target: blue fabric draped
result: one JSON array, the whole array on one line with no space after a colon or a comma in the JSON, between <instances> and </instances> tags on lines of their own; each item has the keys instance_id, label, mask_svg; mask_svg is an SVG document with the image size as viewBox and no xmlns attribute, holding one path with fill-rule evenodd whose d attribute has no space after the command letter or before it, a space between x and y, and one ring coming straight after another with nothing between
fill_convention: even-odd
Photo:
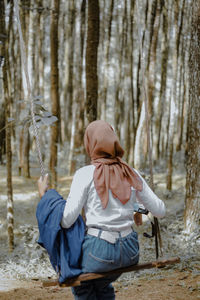
<instances>
[{"instance_id":1,"label":"blue fabric draped","mask_svg":"<svg viewBox=\"0 0 200 300\"><path fill-rule=\"evenodd\" d=\"M80 215L75 222L70 228L66 229L60 225L62 218L66 202L56 190L52 189L46 192L38 204L36 212L36 217L38 222L39 232L39 238L38 243L47 250L52 266L59 275L59 281L60 283L64 282L67 278L71 278L78 275L82 273L81 268L81 255L82 243L84 239L85 229L84 221Z\"/></svg>"}]
</instances>

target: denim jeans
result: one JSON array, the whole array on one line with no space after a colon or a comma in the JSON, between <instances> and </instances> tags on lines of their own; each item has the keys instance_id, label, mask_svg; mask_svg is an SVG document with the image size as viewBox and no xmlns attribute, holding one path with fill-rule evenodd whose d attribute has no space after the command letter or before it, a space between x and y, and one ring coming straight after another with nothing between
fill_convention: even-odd
<instances>
[{"instance_id":1,"label":"denim jeans","mask_svg":"<svg viewBox=\"0 0 200 300\"><path fill-rule=\"evenodd\" d=\"M108 242L102 239L90 235L86 235L83 244L82 251L83 249L82 262L82 269L84 273L92 272L92 273L112 271L113 270L124 267L137 264L139 260L139 245L137 235L137 233L133 231L133 232L123 238L119 237L114 244ZM82 282L80 286L72 288L75 300L115 300L115 295L114 290L111 284L111 282L115 281L120 275L111 275L113 276Z\"/></svg>"}]
</instances>

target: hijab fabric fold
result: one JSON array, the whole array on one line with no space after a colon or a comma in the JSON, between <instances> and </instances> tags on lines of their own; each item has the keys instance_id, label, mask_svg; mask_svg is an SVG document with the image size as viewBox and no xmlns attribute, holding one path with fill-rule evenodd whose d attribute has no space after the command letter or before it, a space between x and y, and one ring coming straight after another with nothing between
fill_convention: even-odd
<instances>
[{"instance_id":1,"label":"hijab fabric fold","mask_svg":"<svg viewBox=\"0 0 200 300\"><path fill-rule=\"evenodd\" d=\"M106 208L109 200L109 189L111 190L113 197L117 198L122 204L126 204L129 200L131 196L131 187L139 191L142 191L142 181L136 172L124 161L122 159L124 151L120 144L119 140L114 131L112 127L108 123L104 121L98 120L90 123L86 129L84 137L84 142L86 150L91 159L91 163L95 166L94 177L94 184L99 197L101 200L103 208Z\"/></svg>"}]
</instances>

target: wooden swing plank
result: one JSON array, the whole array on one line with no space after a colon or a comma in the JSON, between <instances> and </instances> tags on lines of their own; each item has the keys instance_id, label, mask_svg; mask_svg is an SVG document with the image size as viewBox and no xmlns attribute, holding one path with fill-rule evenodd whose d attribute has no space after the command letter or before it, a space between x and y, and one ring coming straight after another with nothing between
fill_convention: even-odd
<instances>
[{"instance_id":1,"label":"wooden swing plank","mask_svg":"<svg viewBox=\"0 0 200 300\"><path fill-rule=\"evenodd\" d=\"M100 278L115 274L120 274L128 272L142 270L142 269L159 268L165 267L166 265L178 263L180 262L180 258L179 257L176 257L172 258L160 260L159 260L151 262L148 262L141 264L131 266L122 268L107 272L101 273L85 273L80 275L76 277L67 279L64 283L60 284L59 283L58 281L54 280L44 281L43 283L43 287L48 287L58 285L61 287L65 287L76 286L80 285L82 281L86 281Z\"/></svg>"}]
</instances>

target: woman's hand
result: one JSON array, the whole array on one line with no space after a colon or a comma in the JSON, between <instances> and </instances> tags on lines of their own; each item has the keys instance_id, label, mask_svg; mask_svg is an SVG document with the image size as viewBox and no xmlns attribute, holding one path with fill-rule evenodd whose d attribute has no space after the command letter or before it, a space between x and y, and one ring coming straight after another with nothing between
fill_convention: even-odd
<instances>
[{"instance_id":1,"label":"woman's hand","mask_svg":"<svg viewBox=\"0 0 200 300\"><path fill-rule=\"evenodd\" d=\"M47 173L44 177L43 179L42 176L39 178L37 182L38 186L39 196L42 197L48 189L48 175Z\"/></svg>"},{"instance_id":2,"label":"woman's hand","mask_svg":"<svg viewBox=\"0 0 200 300\"><path fill-rule=\"evenodd\" d=\"M138 226L142 225L143 221L142 223L142 214L137 212L134 214L134 220L136 225Z\"/></svg>"}]
</instances>

